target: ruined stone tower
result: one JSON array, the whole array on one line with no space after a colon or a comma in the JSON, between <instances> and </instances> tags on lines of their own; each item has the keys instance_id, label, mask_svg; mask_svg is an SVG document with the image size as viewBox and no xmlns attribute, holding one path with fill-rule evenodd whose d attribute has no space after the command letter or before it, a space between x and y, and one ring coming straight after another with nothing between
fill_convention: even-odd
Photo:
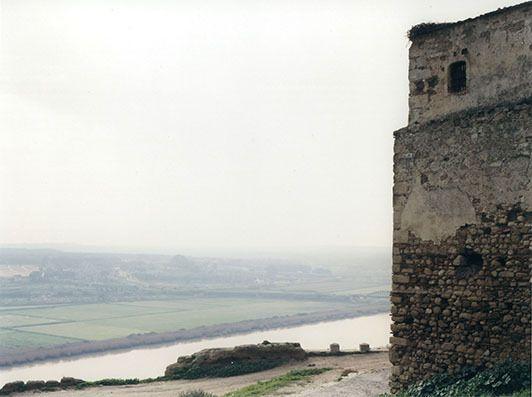
<instances>
[{"instance_id":1,"label":"ruined stone tower","mask_svg":"<svg viewBox=\"0 0 532 397\"><path fill-rule=\"evenodd\" d=\"M530 274L532 241L532 2L528 2L457 23L419 25L411 29L409 126L395 132L393 205L394 211L393 283L391 296L393 321L390 356L393 365L391 383L392 392L439 372L455 372L465 365L488 366L507 359L530 360L531 316Z\"/></svg>"}]
</instances>

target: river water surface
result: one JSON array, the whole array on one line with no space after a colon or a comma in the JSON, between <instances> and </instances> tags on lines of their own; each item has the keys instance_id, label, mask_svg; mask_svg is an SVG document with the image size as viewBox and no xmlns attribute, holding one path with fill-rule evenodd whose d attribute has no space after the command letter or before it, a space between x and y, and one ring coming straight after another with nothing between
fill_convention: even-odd
<instances>
[{"instance_id":1,"label":"river water surface","mask_svg":"<svg viewBox=\"0 0 532 397\"><path fill-rule=\"evenodd\" d=\"M65 375L88 380L94 380L106 378L144 378L162 376L166 366L176 361L178 356L191 354L205 348L220 347L230 347L243 344L255 344L267 340L271 342L299 342L306 350L325 350L333 342L339 343L342 349L356 349L360 343L367 342L373 347L385 347L388 343L391 320L388 313L350 319L256 332L225 337L206 339L190 342L184 342L155 347L137 348L126 351L115 351L69 359L40 362L26 365L0 369L0 386L5 383L17 380L58 380Z\"/></svg>"}]
</instances>

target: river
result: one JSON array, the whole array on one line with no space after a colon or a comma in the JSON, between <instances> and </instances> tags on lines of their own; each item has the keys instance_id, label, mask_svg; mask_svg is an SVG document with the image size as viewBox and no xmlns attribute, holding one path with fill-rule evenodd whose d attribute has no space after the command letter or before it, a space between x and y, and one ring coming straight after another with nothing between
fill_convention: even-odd
<instances>
[{"instance_id":1,"label":"river","mask_svg":"<svg viewBox=\"0 0 532 397\"><path fill-rule=\"evenodd\" d=\"M308 325L247 333L232 336L177 343L163 346L140 348L124 351L116 351L68 359L49 361L0 369L0 385L17 380L58 380L65 375L88 380L94 380L106 378L144 378L162 376L166 366L176 361L178 356L190 354L206 348L219 347L229 347L242 344L259 343L266 339L272 342L299 342L306 350L325 350L333 342L339 343L342 349L356 349L359 343L366 342L373 347L383 347L388 344L390 325L389 313L327 322Z\"/></svg>"}]
</instances>

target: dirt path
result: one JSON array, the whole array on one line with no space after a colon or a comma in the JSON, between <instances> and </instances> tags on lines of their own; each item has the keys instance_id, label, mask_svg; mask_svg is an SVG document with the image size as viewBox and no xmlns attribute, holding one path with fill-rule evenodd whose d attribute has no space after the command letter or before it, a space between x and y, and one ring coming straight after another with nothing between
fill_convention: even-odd
<instances>
[{"instance_id":1,"label":"dirt path","mask_svg":"<svg viewBox=\"0 0 532 397\"><path fill-rule=\"evenodd\" d=\"M106 396L119 397L176 397L180 392L189 390L200 389L220 396L243 387L281 375L293 369L307 368L311 366L316 368L327 367L334 369L313 377L308 382L292 385L278 391L274 395L290 395L304 397L320 397L324 396L339 397L368 397L375 396L387 390L387 377L390 365L387 352L379 352L370 354L335 357L313 357L302 363L290 364L266 371L234 377L224 378L175 381L136 385L91 388L78 391L61 391L42 394L43 397L102 397ZM339 376L347 369L356 371L338 381ZM17 396L36 396L32 393L27 392Z\"/></svg>"},{"instance_id":2,"label":"dirt path","mask_svg":"<svg viewBox=\"0 0 532 397\"><path fill-rule=\"evenodd\" d=\"M361 371L357 373L353 373L341 379L341 381L335 380L331 382L322 382L324 383L314 382L309 385L296 387L291 390L283 390L284 393L296 397L370 397L377 396L388 391L388 381L390 370L388 367L385 368Z\"/></svg>"}]
</instances>

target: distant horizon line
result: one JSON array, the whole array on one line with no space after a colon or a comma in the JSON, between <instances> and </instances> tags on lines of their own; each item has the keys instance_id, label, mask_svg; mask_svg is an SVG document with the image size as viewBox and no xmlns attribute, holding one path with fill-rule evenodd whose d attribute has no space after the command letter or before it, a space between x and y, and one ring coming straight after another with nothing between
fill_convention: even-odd
<instances>
[{"instance_id":1,"label":"distant horizon line","mask_svg":"<svg viewBox=\"0 0 532 397\"><path fill-rule=\"evenodd\" d=\"M68 252L115 253L142 254L159 254L176 255L190 253L206 252L245 253L249 254L268 253L285 253L298 254L311 253L316 251L337 250L343 251L354 250L391 249L391 246L347 245L313 245L273 246L275 245L263 246L189 246L177 248L178 247L137 247L117 245L110 245L110 246L94 244L66 243L0 243L0 249L4 248L35 249L47 249Z\"/></svg>"}]
</instances>

